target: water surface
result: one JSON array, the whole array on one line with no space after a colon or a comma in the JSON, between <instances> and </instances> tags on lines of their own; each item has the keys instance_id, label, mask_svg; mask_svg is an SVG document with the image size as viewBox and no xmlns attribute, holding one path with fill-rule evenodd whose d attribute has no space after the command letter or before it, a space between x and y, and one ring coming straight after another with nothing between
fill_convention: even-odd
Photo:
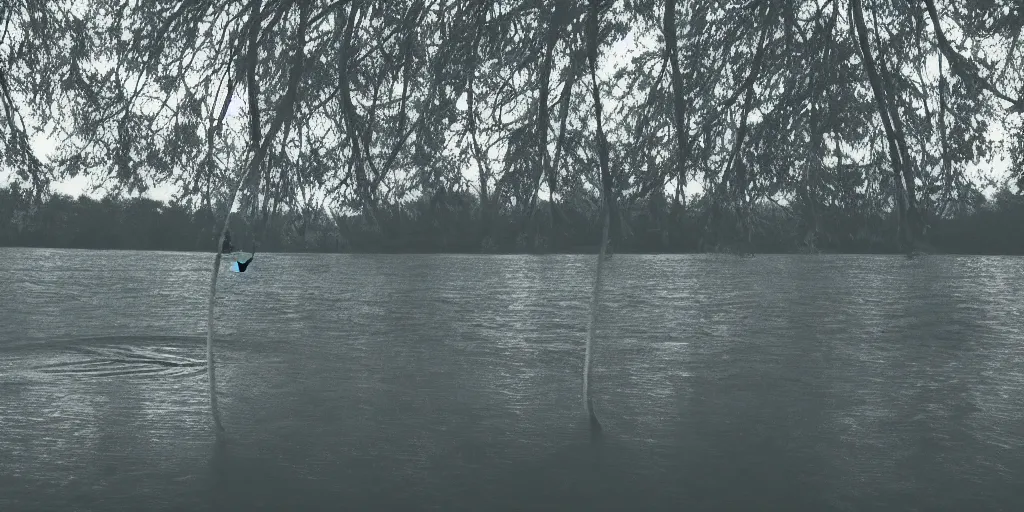
<instances>
[{"instance_id":1,"label":"water surface","mask_svg":"<svg viewBox=\"0 0 1024 512\"><path fill-rule=\"evenodd\" d=\"M1024 510L1024 294L1024 271L1018 258L846 256L616 256L610 260L595 352L594 397L606 432L602 444L591 444L582 410L580 380L593 256L260 255L246 274L221 274L217 315L217 352L220 401L228 443L213 442L206 393L204 332L210 254L0 249L0 510L752 510Z\"/></svg>"}]
</instances>

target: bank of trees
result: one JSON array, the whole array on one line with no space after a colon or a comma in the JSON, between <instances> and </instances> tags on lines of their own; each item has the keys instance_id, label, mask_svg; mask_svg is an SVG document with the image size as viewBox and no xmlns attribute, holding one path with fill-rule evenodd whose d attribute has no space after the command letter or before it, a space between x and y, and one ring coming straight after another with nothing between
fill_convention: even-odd
<instances>
[{"instance_id":1,"label":"bank of trees","mask_svg":"<svg viewBox=\"0 0 1024 512\"><path fill-rule=\"evenodd\" d=\"M1020 33L1024 17L1019 1L960 2L932 0L638 0L600 3L598 98L603 100L608 172L602 177L587 56L587 2L572 0L485 1L481 0L226 0L111 2L57 0L50 2L13 1L0 12L0 165L29 206L5 202L4 211L42 226L71 226L67 211L136 223L92 228L94 234L48 234L37 227L4 227L5 244L114 245L188 249L215 248L212 213L224 210L234 185L244 177L236 232L250 229L279 249L355 250L560 251L597 245L600 188L609 189L615 250L889 251L931 246L945 251L1004 251L1020 245L1012 220L1024 162ZM968 169L995 154L1010 158L1012 179L998 201L985 203ZM114 199L93 204L49 194L50 182L83 174L111 188ZM170 206L129 199L160 183L174 184L180 192ZM38 127L59 145L48 160L36 156L29 141ZM157 236L130 231L146 224L173 227ZM681 191L695 183L702 192L689 198Z\"/></svg>"},{"instance_id":2,"label":"bank of trees","mask_svg":"<svg viewBox=\"0 0 1024 512\"><path fill-rule=\"evenodd\" d=\"M544 199L538 201L539 228L533 241L521 230L527 218L513 210L501 210L490 218L491 229L484 235L479 229L483 212L475 195L465 193L438 205L422 199L380 211L377 218L380 228L332 215L326 209L301 213L282 209L266 222L247 216L232 217L231 230L233 243L248 250L255 235L261 237L260 251L305 252L426 252L499 253L596 252L601 227L597 209L581 200L579 208L558 204L559 220L553 224L547 217L550 207ZM192 209L177 201L170 204L143 198L74 198L54 193L37 205L26 190L0 189L0 246L193 251L210 252L217 238L215 219L223 219L224 203L213 206L218 210ZM942 253L967 254L1024 254L1024 231L1013 227L1024 225L1024 198L1004 189L989 201L980 195L973 210L934 220L927 233L927 249ZM621 211L626 229L612 247L615 252L651 252L690 253L708 250L700 235L711 206L709 200L699 196L681 211L669 201L644 204ZM826 252L873 253L898 253L895 219L891 213L865 213L833 207L821 209L815 250ZM791 211L769 201L752 205L751 248L754 253L798 253L808 251L800 221Z\"/></svg>"}]
</instances>

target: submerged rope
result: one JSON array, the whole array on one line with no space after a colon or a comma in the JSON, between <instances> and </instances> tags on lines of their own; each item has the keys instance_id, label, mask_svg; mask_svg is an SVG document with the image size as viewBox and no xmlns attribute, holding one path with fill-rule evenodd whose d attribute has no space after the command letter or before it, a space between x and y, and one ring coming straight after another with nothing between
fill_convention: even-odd
<instances>
[{"instance_id":1,"label":"submerged rope","mask_svg":"<svg viewBox=\"0 0 1024 512\"><path fill-rule=\"evenodd\" d=\"M602 8L602 0L590 0L587 24L587 58L589 62L592 94L594 103L594 115L596 123L596 133L598 154L600 167L601 199L602 204L603 222L601 245L599 249L593 288L591 298L591 311L586 342L583 377L583 391L584 403L588 416L592 439L596 439L601 431L601 425L597 418L590 393L590 385L592 365L593 342L595 335L601 285L602 269L608 247L612 194L612 180L609 171L607 142L603 129L602 109L600 89L596 74L598 51L597 42L600 12ZM606 8L611 6L612 1L604 4Z\"/></svg>"},{"instance_id":2,"label":"submerged rope","mask_svg":"<svg viewBox=\"0 0 1024 512\"><path fill-rule=\"evenodd\" d=\"M207 363L211 412L216 432L218 436L224 431L217 402L216 381L213 347L215 302L216 296L216 286L223 254L223 243L228 229L231 212L239 193L246 182L256 164L252 162L245 173L240 179L231 196L228 209L223 222L217 244L217 252L215 256L212 272L208 309L207 330Z\"/></svg>"},{"instance_id":3,"label":"submerged rope","mask_svg":"<svg viewBox=\"0 0 1024 512\"><path fill-rule=\"evenodd\" d=\"M600 295L603 263L606 258L606 254L609 238L610 213L607 204L604 200L602 237L596 265L594 282L591 296L590 315L586 341L583 378L583 390L584 404L587 411L590 424L592 431L601 431L601 426L596 416L590 392L590 379L592 371L592 363L593 343L596 333L597 315L600 302ZM605 195L602 191L602 200Z\"/></svg>"}]
</instances>

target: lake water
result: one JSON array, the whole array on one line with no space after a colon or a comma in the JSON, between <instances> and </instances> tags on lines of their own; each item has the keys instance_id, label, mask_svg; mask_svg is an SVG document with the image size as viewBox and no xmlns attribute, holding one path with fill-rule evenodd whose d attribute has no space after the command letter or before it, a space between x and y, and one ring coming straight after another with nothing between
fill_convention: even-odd
<instances>
[{"instance_id":1,"label":"lake water","mask_svg":"<svg viewBox=\"0 0 1024 512\"><path fill-rule=\"evenodd\" d=\"M583 256L321 255L259 254L246 274L221 273L217 315L218 385L227 442L215 442L209 417L205 363L205 321L211 254L0 249L0 511L271 510L1024 510L1024 261L1019 258L854 256L616 256L610 259L595 348L593 394L605 436L592 443L581 402L581 371L594 257Z\"/></svg>"}]
</instances>

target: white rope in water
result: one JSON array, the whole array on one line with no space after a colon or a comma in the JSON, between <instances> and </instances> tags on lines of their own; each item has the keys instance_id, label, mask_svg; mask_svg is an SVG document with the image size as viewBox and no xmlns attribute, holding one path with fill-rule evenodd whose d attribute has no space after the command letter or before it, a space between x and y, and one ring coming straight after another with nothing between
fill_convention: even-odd
<instances>
[{"instance_id":1,"label":"white rope in water","mask_svg":"<svg viewBox=\"0 0 1024 512\"><path fill-rule=\"evenodd\" d=\"M598 253L594 282L591 299L591 312L586 342L583 377L583 390L584 404L587 411L592 436L598 435L602 428L597 418L590 393L590 386L592 366L593 341L596 334L596 326L601 286L602 270L609 238L611 188L608 173L608 155L607 144L602 125L602 107L599 86L596 75L597 59L597 32L599 25L599 15L600 9L599 0L590 0L587 31L588 49L588 57L593 98L600 169L601 198L603 218L602 238Z\"/></svg>"},{"instance_id":2,"label":"white rope in water","mask_svg":"<svg viewBox=\"0 0 1024 512\"><path fill-rule=\"evenodd\" d=\"M251 163L244 174L240 179L230 199L228 210L225 216L217 244L217 251L214 261L212 272L208 309L207 332L207 363L211 412L216 432L218 436L224 431L221 420L217 401L216 382L213 347L215 302L216 298L216 288L223 252L223 245L233 207L240 191L251 173L255 163Z\"/></svg>"},{"instance_id":3,"label":"white rope in water","mask_svg":"<svg viewBox=\"0 0 1024 512\"><path fill-rule=\"evenodd\" d=\"M603 263L606 258L606 254L609 237L610 214L604 192L602 187L603 218L602 238L599 249L591 298L590 317L586 340L583 379L583 391L584 405L587 411L591 426L595 429L600 429L600 425L597 419L590 394L590 380L592 368L593 341L596 335L596 328L600 297Z\"/></svg>"}]
</instances>

